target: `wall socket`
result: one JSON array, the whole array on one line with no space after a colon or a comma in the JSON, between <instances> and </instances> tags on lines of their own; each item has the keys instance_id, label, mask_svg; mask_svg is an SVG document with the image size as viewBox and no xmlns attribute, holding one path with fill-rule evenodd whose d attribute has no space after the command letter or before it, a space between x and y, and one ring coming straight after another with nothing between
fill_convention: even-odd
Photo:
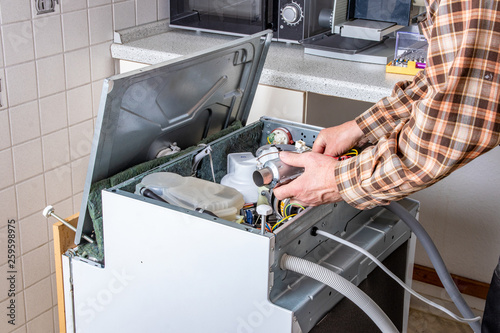
<instances>
[{"instance_id":1,"label":"wall socket","mask_svg":"<svg viewBox=\"0 0 500 333\"><path fill-rule=\"evenodd\" d=\"M59 2L59 0L35 0L35 7L38 15L53 12L55 11L55 7Z\"/></svg>"}]
</instances>

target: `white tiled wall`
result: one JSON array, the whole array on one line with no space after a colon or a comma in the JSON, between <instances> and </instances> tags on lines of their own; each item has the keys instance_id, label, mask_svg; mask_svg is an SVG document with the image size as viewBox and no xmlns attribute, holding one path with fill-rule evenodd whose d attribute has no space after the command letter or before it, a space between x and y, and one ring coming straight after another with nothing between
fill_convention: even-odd
<instances>
[{"instance_id":1,"label":"white tiled wall","mask_svg":"<svg viewBox=\"0 0 500 333\"><path fill-rule=\"evenodd\" d=\"M110 54L113 31L168 18L168 0L59 0L54 13L37 15L34 6L35 0L0 0L0 78L1 82L0 105L0 307L0 332L58 332L57 299L55 286L52 225L54 221L43 218L40 212L47 204L55 205L57 215L68 216L79 210L90 151L90 144L102 86L102 79L114 74L114 64ZM6 308L8 304L7 257L7 222L10 218L16 220L16 271L16 326L7 323Z\"/></svg>"}]
</instances>

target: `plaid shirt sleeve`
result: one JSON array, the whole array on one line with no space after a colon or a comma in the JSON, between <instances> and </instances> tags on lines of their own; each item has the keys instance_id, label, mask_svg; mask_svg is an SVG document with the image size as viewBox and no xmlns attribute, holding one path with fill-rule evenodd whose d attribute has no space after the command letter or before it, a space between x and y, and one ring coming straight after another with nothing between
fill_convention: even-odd
<instances>
[{"instance_id":1,"label":"plaid shirt sleeve","mask_svg":"<svg viewBox=\"0 0 500 333\"><path fill-rule=\"evenodd\" d=\"M358 125L374 145L366 149L358 157L339 162L335 170L337 186L343 199L353 206L363 210L400 199L433 184L482 154L499 145L500 119L499 113L500 87L500 2L495 0L436 0L429 3L426 21L421 25L429 44L427 68L410 82L401 82L396 85L391 96L383 99L356 119Z\"/></svg>"}]
</instances>

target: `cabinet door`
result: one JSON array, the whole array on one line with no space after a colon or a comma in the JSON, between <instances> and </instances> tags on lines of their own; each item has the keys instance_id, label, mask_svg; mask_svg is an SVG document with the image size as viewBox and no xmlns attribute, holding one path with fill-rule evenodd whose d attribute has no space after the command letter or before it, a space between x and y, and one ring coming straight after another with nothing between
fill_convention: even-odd
<instances>
[{"instance_id":1,"label":"cabinet door","mask_svg":"<svg viewBox=\"0 0 500 333\"><path fill-rule=\"evenodd\" d=\"M308 92L306 100L305 119L305 123L323 127L329 127L336 126L353 119L360 114L372 106L375 103L354 100L345 98L324 95Z\"/></svg>"},{"instance_id":2,"label":"cabinet door","mask_svg":"<svg viewBox=\"0 0 500 333\"><path fill-rule=\"evenodd\" d=\"M298 122L303 122L303 118L305 97L305 92L279 88L259 84L253 101L252 106L247 123L251 123L257 120L262 116L266 116Z\"/></svg>"}]
</instances>

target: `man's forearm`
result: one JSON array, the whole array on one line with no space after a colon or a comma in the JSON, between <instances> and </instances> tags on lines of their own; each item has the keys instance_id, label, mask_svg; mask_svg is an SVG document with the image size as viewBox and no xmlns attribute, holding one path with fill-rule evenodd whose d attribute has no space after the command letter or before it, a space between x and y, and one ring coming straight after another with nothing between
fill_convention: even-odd
<instances>
[{"instance_id":1,"label":"man's forearm","mask_svg":"<svg viewBox=\"0 0 500 333\"><path fill-rule=\"evenodd\" d=\"M369 109L356 118L356 122L370 142L375 143L381 138L392 132L399 122L407 120L411 115L414 102L423 99L426 95L428 88L427 80L424 73L422 71L414 77L413 81L401 81L396 84L391 95L382 99Z\"/></svg>"}]
</instances>

